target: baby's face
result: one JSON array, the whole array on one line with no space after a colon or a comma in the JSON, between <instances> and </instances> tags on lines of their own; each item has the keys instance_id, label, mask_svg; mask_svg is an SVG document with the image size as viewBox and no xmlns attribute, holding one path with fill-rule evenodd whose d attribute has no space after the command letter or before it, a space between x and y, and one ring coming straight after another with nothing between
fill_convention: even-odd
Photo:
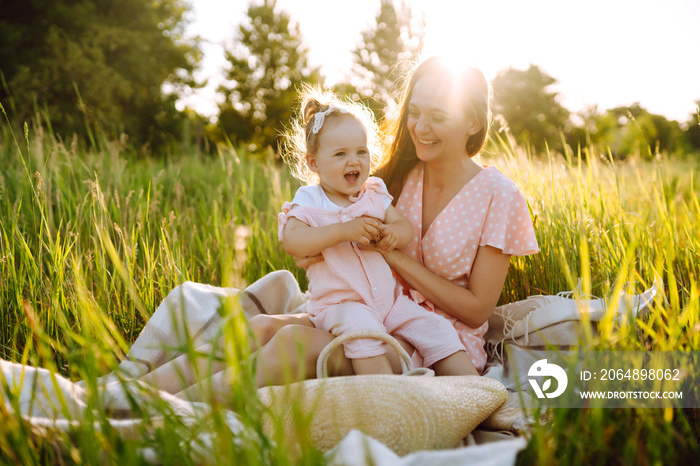
<instances>
[{"instance_id":1,"label":"baby's face","mask_svg":"<svg viewBox=\"0 0 700 466\"><path fill-rule=\"evenodd\" d=\"M369 176L370 168L370 155L367 145L367 136L365 127L351 115L340 115L327 119L319 136L317 154L309 159L309 168L319 175L321 186L330 197L336 196L344 199L358 192Z\"/></svg>"}]
</instances>

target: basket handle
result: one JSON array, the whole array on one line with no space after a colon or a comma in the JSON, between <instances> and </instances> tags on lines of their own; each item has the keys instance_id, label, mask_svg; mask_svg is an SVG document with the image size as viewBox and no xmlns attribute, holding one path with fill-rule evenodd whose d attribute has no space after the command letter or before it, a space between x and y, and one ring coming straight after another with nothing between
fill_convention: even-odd
<instances>
[{"instance_id":1,"label":"basket handle","mask_svg":"<svg viewBox=\"0 0 700 466\"><path fill-rule=\"evenodd\" d=\"M318 358L317 363L317 378L328 378L328 369L327 367L328 359L333 350L346 341L354 339L368 338L372 338L380 340L388 344L395 349L399 356L402 373L407 374L420 370L422 376L423 371L419 369L413 369L413 365L410 357L408 354L396 339L386 333L381 332L374 330L361 330L343 334L335 338L323 349Z\"/></svg>"}]
</instances>

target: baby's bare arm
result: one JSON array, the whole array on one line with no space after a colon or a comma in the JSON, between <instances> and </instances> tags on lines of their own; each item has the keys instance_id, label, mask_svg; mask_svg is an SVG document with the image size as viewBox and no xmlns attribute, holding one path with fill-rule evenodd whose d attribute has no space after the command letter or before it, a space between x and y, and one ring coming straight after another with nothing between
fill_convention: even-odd
<instances>
[{"instance_id":1,"label":"baby's bare arm","mask_svg":"<svg viewBox=\"0 0 700 466\"><path fill-rule=\"evenodd\" d=\"M396 234L396 244L393 248L401 249L409 244L413 237L413 228L410 222L404 217L398 211L394 206L389 206L386 213L382 234L384 237L385 231L388 234ZM379 246L382 247L381 241Z\"/></svg>"},{"instance_id":2,"label":"baby's bare arm","mask_svg":"<svg viewBox=\"0 0 700 466\"><path fill-rule=\"evenodd\" d=\"M362 244L368 244L376 235L380 228L381 222L376 219L365 217L358 218L346 223L339 223L321 227L312 227L294 217L286 224L283 235L283 246L286 252L294 257L314 256L326 249L345 241L358 242Z\"/></svg>"},{"instance_id":3,"label":"baby's bare arm","mask_svg":"<svg viewBox=\"0 0 700 466\"><path fill-rule=\"evenodd\" d=\"M341 241L341 230L336 224L323 227L312 227L296 218L290 218L284 229L283 236L283 247L288 254L299 257L317 255L322 251L337 244Z\"/></svg>"}]
</instances>

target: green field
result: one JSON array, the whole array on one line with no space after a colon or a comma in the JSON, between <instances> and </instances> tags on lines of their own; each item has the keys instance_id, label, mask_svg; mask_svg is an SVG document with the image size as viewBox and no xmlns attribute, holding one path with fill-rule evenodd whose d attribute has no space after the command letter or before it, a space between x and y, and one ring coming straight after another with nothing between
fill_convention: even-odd
<instances>
[{"instance_id":1,"label":"green field","mask_svg":"<svg viewBox=\"0 0 700 466\"><path fill-rule=\"evenodd\" d=\"M240 287L275 269L292 269L304 288L306 279L277 242L277 213L284 201L290 199L297 185L278 162L262 163L242 151L222 147L212 156L190 149L166 161L140 158L118 142L103 142L100 152L84 152L76 142L58 140L42 131L15 133L3 124L0 141L0 358L50 368L73 380L92 379L113 370L150 315L168 292L185 280ZM581 276L584 291L599 296L615 295L622 289L639 292L649 287L656 276L662 278L665 287L647 318L613 331L611 320L602 326L600 336L584 343L598 349L678 351L700 351L700 237L699 164L696 158L677 159L661 154L612 161L604 151L593 147L563 155L531 154L502 140L492 143L482 162L495 165L515 181L527 197L541 250L539 254L513 260L501 302L505 303L536 294L552 294L574 288ZM542 415L518 461L528 464L677 464L700 450L700 421L697 410L559 409ZM154 448L163 463L193 463L191 431L170 416L144 439L124 440L108 429L97 431L88 423L64 437L45 439L2 410L0 445L5 462L20 464L51 463L140 462L139 449ZM212 457L235 464L322 464L322 456L303 443L298 457L290 457L282 438L265 438L260 429L261 408L256 404L249 367L242 361L231 361L241 372L232 389L233 407L250 429L248 441L235 443L231 432L213 415ZM244 351L231 351L229 358L245 358ZM95 421L104 421L105 412L97 410Z\"/></svg>"}]
</instances>

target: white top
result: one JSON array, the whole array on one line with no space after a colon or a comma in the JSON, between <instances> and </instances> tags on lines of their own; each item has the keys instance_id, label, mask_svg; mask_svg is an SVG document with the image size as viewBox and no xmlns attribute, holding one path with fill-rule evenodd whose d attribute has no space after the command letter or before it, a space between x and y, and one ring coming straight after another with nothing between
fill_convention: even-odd
<instances>
[{"instance_id":1,"label":"white top","mask_svg":"<svg viewBox=\"0 0 700 466\"><path fill-rule=\"evenodd\" d=\"M308 186L303 186L299 188L290 204L321 209L326 210L333 211L344 208L332 202L328 197L323 189L320 185L312 185ZM382 196L382 200L385 210L391 206L392 198L387 196ZM380 186L382 191L386 191L386 184L379 178L375 177L371 177L367 180L374 179Z\"/></svg>"}]
</instances>

